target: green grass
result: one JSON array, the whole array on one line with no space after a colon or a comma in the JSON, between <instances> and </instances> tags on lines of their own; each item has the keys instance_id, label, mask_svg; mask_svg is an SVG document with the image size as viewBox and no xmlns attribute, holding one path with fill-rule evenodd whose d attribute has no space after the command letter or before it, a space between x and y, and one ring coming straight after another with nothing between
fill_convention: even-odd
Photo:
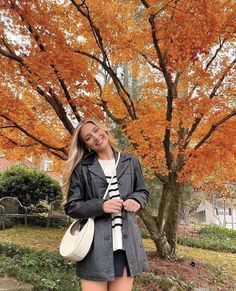
<instances>
[{"instance_id":1,"label":"green grass","mask_svg":"<svg viewBox=\"0 0 236 291\"><path fill-rule=\"evenodd\" d=\"M16 227L0 231L0 242L5 243L11 243L20 245L31 248L34 250L39 251L44 250L51 251L59 249L60 241L64 234L65 230L62 229L50 228L49 229L40 227Z\"/></svg>"}]
</instances>

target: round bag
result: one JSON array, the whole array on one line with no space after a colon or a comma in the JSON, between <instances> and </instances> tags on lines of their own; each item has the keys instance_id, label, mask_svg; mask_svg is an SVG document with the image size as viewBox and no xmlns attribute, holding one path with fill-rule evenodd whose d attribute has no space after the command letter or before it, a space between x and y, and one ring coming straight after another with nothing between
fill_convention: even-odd
<instances>
[{"instance_id":1,"label":"round bag","mask_svg":"<svg viewBox=\"0 0 236 291\"><path fill-rule=\"evenodd\" d=\"M63 237L61 241L59 250L61 255L62 256L67 258L73 261L81 261L87 254L90 248L93 241L94 233L94 220L93 218L89 218L81 230L79 229L80 227L80 221L78 220L74 221L69 227Z\"/></svg>"}]
</instances>

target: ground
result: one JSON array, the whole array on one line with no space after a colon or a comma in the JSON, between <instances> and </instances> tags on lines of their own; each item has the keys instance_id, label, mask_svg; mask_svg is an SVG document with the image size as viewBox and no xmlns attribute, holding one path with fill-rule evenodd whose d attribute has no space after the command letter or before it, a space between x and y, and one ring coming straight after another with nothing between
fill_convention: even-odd
<instances>
[{"instance_id":1,"label":"ground","mask_svg":"<svg viewBox=\"0 0 236 291\"><path fill-rule=\"evenodd\" d=\"M177 279L182 281L192 283L189 285L194 285L199 288L206 288L209 290L233 290L232 285L220 282L220 280L216 275L215 271L206 269L206 266L200 264L193 261L183 260L172 261L168 260L157 259L154 252L148 252L148 258L150 269L150 271L154 273L159 276L163 275L177 278ZM143 291L147 291L164 290L156 287L156 282L148 282L143 287Z\"/></svg>"}]
</instances>

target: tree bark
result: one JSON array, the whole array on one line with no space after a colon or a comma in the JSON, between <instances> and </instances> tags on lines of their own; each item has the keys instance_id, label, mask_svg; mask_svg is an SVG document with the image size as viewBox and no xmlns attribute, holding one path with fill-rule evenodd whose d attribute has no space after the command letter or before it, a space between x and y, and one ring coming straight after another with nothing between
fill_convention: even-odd
<instances>
[{"instance_id":1,"label":"tree bark","mask_svg":"<svg viewBox=\"0 0 236 291\"><path fill-rule=\"evenodd\" d=\"M139 212L139 215L143 221L149 232L150 236L154 243L156 248L156 255L159 257L164 258L168 258L169 256L170 251L170 247L168 242L165 236L162 232L159 231L158 226L158 221L157 217L153 216L148 210L143 210Z\"/></svg>"},{"instance_id":2,"label":"tree bark","mask_svg":"<svg viewBox=\"0 0 236 291\"><path fill-rule=\"evenodd\" d=\"M156 255L161 258L176 259L176 253L177 231L178 226L180 218L180 212L181 200L183 195L182 191L183 189L182 184L177 182L177 173L171 173L168 178L167 182L163 186L161 201L160 202L157 216L154 215L147 209L140 211L139 215L143 221L149 232L151 238L155 244L156 248Z\"/></svg>"},{"instance_id":3,"label":"tree bark","mask_svg":"<svg viewBox=\"0 0 236 291\"><path fill-rule=\"evenodd\" d=\"M176 179L176 175L173 175L172 180L171 178L170 185L171 197L169 207L167 211L167 217L165 222L164 231L165 234L170 247L169 257L173 259L177 258L176 257L176 253L177 233L177 228L179 223L180 217L180 210L182 193L181 188L182 190L181 184L177 183Z\"/></svg>"}]
</instances>

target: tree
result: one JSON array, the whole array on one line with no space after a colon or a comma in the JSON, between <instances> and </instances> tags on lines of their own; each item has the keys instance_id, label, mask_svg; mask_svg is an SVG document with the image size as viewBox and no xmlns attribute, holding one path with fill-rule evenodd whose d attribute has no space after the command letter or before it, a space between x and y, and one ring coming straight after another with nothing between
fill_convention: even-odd
<instances>
[{"instance_id":1,"label":"tree","mask_svg":"<svg viewBox=\"0 0 236 291\"><path fill-rule=\"evenodd\" d=\"M147 210L140 213L156 245L158 255L166 257L175 256L176 234L183 191L183 184L190 183L195 187L203 187L209 190L223 187L222 181L232 182L235 178L235 142L228 137L235 136L235 85L233 81L235 77L235 2L228 0L202 0L122 1L118 0L102 1L82 0L48 1L4 0L1 5L2 12L0 57L2 64L0 72L2 103L0 107L2 148L23 148L25 153L46 151L62 159L66 158L68 141L74 129L74 124L84 116L109 117L128 137L131 150L139 156L149 175L163 183L157 218Z\"/></svg>"},{"instance_id":2,"label":"tree","mask_svg":"<svg viewBox=\"0 0 236 291\"><path fill-rule=\"evenodd\" d=\"M22 164L16 164L0 172L0 198L7 196L13 197L17 197L21 202L25 206L34 208L37 207L40 202L44 201L48 204L53 201L58 199L62 199L62 190L58 182L52 178L44 172L39 170L35 168L28 167Z\"/></svg>"}]
</instances>

